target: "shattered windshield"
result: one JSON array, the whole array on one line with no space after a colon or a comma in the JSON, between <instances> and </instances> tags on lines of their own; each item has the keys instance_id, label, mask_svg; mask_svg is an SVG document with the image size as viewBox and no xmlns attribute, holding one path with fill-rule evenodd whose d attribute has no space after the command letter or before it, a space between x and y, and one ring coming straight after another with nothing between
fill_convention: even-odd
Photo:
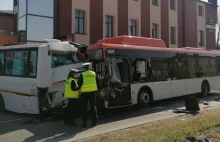
<instances>
[{"instance_id":1,"label":"shattered windshield","mask_svg":"<svg viewBox=\"0 0 220 142\"><path fill-rule=\"evenodd\" d=\"M111 82L120 82L121 84L121 77L118 66L118 63L122 63L124 61L120 58L116 58L112 57L114 58L109 58L108 62L109 60L110 72L112 75L112 77Z\"/></svg>"},{"instance_id":2,"label":"shattered windshield","mask_svg":"<svg viewBox=\"0 0 220 142\"><path fill-rule=\"evenodd\" d=\"M71 52L67 53L52 53L51 60L51 66L52 68L65 65L72 64L74 63L74 60L72 56Z\"/></svg>"}]
</instances>

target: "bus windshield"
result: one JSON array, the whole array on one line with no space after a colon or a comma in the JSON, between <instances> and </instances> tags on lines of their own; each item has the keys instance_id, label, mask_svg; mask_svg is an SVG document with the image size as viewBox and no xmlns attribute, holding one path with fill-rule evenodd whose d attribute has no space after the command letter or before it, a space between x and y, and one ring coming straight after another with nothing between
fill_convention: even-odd
<instances>
[{"instance_id":1,"label":"bus windshield","mask_svg":"<svg viewBox=\"0 0 220 142\"><path fill-rule=\"evenodd\" d=\"M68 52L70 53L57 52L53 52L51 58L51 64L52 68L65 65L72 64L75 62L73 58L72 57L72 53Z\"/></svg>"},{"instance_id":2,"label":"bus windshield","mask_svg":"<svg viewBox=\"0 0 220 142\"><path fill-rule=\"evenodd\" d=\"M112 77L111 80L111 82L120 83L127 83L131 82L129 80L129 75L130 71L128 70L130 70L127 60L124 58L116 57L112 57L108 59L109 63L110 73Z\"/></svg>"}]
</instances>

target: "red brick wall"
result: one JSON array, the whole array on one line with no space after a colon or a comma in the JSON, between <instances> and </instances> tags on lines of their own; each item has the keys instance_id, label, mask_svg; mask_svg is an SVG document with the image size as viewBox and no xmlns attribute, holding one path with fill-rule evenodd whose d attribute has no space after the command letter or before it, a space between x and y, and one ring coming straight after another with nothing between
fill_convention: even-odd
<instances>
[{"instance_id":1,"label":"red brick wall","mask_svg":"<svg viewBox=\"0 0 220 142\"><path fill-rule=\"evenodd\" d=\"M214 25L217 21L217 7L209 4L206 4L206 23L209 23L209 20L212 20ZM216 49L216 44L215 31L213 32L209 31L209 29L206 29L206 48L209 49Z\"/></svg>"},{"instance_id":2,"label":"red brick wall","mask_svg":"<svg viewBox=\"0 0 220 142\"><path fill-rule=\"evenodd\" d=\"M103 0L97 0L94 2L90 1L90 43L93 44L97 42L97 40L103 39Z\"/></svg>"},{"instance_id":3,"label":"red brick wall","mask_svg":"<svg viewBox=\"0 0 220 142\"><path fill-rule=\"evenodd\" d=\"M128 22L128 0L118 0L118 35L128 35L128 25L129 27Z\"/></svg>"},{"instance_id":4,"label":"red brick wall","mask_svg":"<svg viewBox=\"0 0 220 142\"><path fill-rule=\"evenodd\" d=\"M150 1L146 0L141 0L141 36L144 37L150 37Z\"/></svg>"},{"instance_id":5,"label":"red brick wall","mask_svg":"<svg viewBox=\"0 0 220 142\"><path fill-rule=\"evenodd\" d=\"M0 30L5 30L11 32L13 32L13 15L5 14L0 14Z\"/></svg>"},{"instance_id":6,"label":"red brick wall","mask_svg":"<svg viewBox=\"0 0 220 142\"><path fill-rule=\"evenodd\" d=\"M165 43L167 48L168 46L169 48L169 0L161 0L161 38Z\"/></svg>"},{"instance_id":7,"label":"red brick wall","mask_svg":"<svg viewBox=\"0 0 220 142\"><path fill-rule=\"evenodd\" d=\"M197 0L185 0L185 11L184 9L185 15L185 46L193 47L197 47Z\"/></svg>"},{"instance_id":8,"label":"red brick wall","mask_svg":"<svg viewBox=\"0 0 220 142\"><path fill-rule=\"evenodd\" d=\"M57 15L58 15L58 19L54 19L57 20L58 20L58 26L57 24L59 36L64 36L68 34L72 33L72 17L73 19L72 14L72 0L58 0L57 3L59 5L58 7L58 11L59 11ZM53 10L56 11L57 11L57 9Z\"/></svg>"},{"instance_id":9,"label":"red brick wall","mask_svg":"<svg viewBox=\"0 0 220 142\"><path fill-rule=\"evenodd\" d=\"M178 39L177 37L178 41L178 47L180 48L184 46L183 43L183 25L184 27L183 22L183 0L177 0L178 4L177 3L178 13Z\"/></svg>"}]
</instances>

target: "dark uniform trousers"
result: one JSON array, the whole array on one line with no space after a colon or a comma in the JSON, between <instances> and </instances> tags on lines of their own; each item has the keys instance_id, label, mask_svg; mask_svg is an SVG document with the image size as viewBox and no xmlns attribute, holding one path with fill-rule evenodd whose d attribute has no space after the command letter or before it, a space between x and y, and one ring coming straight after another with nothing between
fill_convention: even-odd
<instances>
[{"instance_id":1,"label":"dark uniform trousers","mask_svg":"<svg viewBox=\"0 0 220 142\"><path fill-rule=\"evenodd\" d=\"M67 124L75 124L76 115L77 109L77 101L78 101L77 99L69 98L68 97L68 102L69 100L67 107L65 109L64 118L64 122Z\"/></svg>"},{"instance_id":2,"label":"dark uniform trousers","mask_svg":"<svg viewBox=\"0 0 220 142\"><path fill-rule=\"evenodd\" d=\"M82 93L81 96L82 100L83 112L82 121L83 125L87 125L87 121L88 113L87 114L88 103L89 101L91 112L92 110L92 125L96 125L98 117L97 116L96 101L95 92L89 92L87 93Z\"/></svg>"}]
</instances>

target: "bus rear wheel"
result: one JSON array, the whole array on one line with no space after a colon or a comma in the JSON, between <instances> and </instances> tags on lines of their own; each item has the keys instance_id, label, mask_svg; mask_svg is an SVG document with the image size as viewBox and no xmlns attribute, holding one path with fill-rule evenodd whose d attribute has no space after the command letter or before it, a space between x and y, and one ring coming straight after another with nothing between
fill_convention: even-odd
<instances>
[{"instance_id":1,"label":"bus rear wheel","mask_svg":"<svg viewBox=\"0 0 220 142\"><path fill-rule=\"evenodd\" d=\"M150 105L152 101L152 94L150 90L148 89L141 89L138 96L138 103L139 107L144 108Z\"/></svg>"},{"instance_id":2,"label":"bus rear wheel","mask_svg":"<svg viewBox=\"0 0 220 142\"><path fill-rule=\"evenodd\" d=\"M203 82L201 88L201 96L204 97L208 95L209 91L209 86L207 82Z\"/></svg>"}]
</instances>

